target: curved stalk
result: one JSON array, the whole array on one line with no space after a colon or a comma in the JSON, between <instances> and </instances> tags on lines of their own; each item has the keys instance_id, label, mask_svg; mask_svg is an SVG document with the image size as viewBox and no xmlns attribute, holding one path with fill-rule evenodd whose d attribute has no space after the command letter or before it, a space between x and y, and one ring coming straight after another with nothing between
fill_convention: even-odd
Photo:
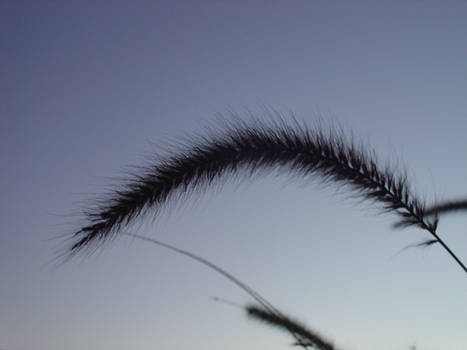
<instances>
[{"instance_id":1,"label":"curved stalk","mask_svg":"<svg viewBox=\"0 0 467 350\"><path fill-rule=\"evenodd\" d=\"M148 210L156 212L164 208L167 202L177 198L181 195L205 188L226 174L236 175L241 174L241 170L251 173L266 169L284 169L305 176L317 176L327 183L331 182L348 187L364 199L380 203L383 211L392 211L399 217L395 227L417 226L429 232L434 239L425 241L426 245L435 243L439 243L466 273L466 267L437 234L438 216L427 215L424 203L411 192L405 176L387 167L381 168L372 152L355 145L338 133L309 129L296 123L291 126L281 122L269 125L258 123L249 124L237 122L218 134L206 137L187 146L185 150L150 165L130 179L120 188L111 193L95 207L85 213L88 223L73 235L74 242L69 250L72 254L96 244L105 242Z\"/></svg>"}]
</instances>

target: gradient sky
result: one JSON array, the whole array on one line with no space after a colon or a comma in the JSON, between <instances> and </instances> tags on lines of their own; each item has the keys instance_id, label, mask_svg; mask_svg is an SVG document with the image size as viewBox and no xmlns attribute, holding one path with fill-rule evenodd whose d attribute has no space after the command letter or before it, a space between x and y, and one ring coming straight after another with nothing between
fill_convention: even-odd
<instances>
[{"instance_id":1,"label":"gradient sky","mask_svg":"<svg viewBox=\"0 0 467 350\"><path fill-rule=\"evenodd\" d=\"M219 113L228 118L231 110L248 120L248 111L263 118L266 105L313 126L318 119L338 124L374 148L384 164L387 160L405 168L417 192L429 201L465 197L467 172L467 3L463 1L65 1L2 1L0 5L0 152L1 156L0 237L0 346L1 350L162 349L219 350L290 349L291 337L248 319L242 310L210 299L214 295L244 305L252 300L225 278L193 261L150 244L122 237L91 257L57 266L53 259L64 242L56 237L72 232L80 223L80 208L109 187L131 165L145 165L144 158L189 135L198 134L213 126ZM137 231L194 252L219 265L261 293L275 305L325 334L344 350L387 349L467 349L467 287L465 275L440 247L400 250L427 237L420 229L391 230L392 215L377 215L373 205L348 198L345 192L307 180L265 174L250 181L232 181L190 198L185 205L174 204L156 220L145 220ZM466 215L444 216L438 230L461 258L467 261Z\"/></svg>"}]
</instances>

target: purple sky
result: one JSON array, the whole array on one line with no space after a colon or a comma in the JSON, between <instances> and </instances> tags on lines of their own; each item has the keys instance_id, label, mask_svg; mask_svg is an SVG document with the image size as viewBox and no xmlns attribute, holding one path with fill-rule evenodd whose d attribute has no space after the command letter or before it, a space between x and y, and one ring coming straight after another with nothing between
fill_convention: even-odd
<instances>
[{"instance_id":1,"label":"purple sky","mask_svg":"<svg viewBox=\"0 0 467 350\"><path fill-rule=\"evenodd\" d=\"M247 318L242 310L211 300L214 295L243 305L251 301L241 290L203 266L155 246L123 237L88 259L74 260L57 267L53 260L64 241L55 238L78 228L80 209L124 173L127 166L145 164L143 159L173 143L213 126L219 113L228 118L232 110L246 120L250 112L264 118L266 105L313 126L319 120L337 124L373 146L380 158L405 168L416 189L427 201L466 197L467 141L467 3L462 1L351 1L35 1L4 1L0 2L0 141L2 193L0 200L0 342L1 350L156 349L225 350L286 349L293 339ZM282 309L331 338L342 350L393 349L461 350L466 348L467 285L465 276L441 248L399 250L427 236L418 229L392 230L393 215L377 215L371 204L354 201L333 186L323 188L320 183L273 175L239 183L231 181L192 198L182 205L174 204L156 220L143 221L137 233L160 239L196 253L227 269ZM465 262L467 258L466 215L451 215L442 219L438 230Z\"/></svg>"}]
</instances>

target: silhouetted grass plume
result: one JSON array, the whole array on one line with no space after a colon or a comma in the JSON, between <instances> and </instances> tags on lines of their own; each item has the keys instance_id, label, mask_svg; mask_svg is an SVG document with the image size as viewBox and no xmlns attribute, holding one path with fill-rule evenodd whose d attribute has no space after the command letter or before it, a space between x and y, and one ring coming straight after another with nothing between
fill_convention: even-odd
<instances>
[{"instance_id":1,"label":"silhouetted grass plume","mask_svg":"<svg viewBox=\"0 0 467 350\"><path fill-rule=\"evenodd\" d=\"M309 347L321 350L337 350L330 341L326 340L320 335L299 322L283 314L278 315L278 314L262 308L252 305L246 307L246 310L249 316L255 319L293 334L296 340L295 345L305 348Z\"/></svg>"},{"instance_id":2,"label":"silhouetted grass plume","mask_svg":"<svg viewBox=\"0 0 467 350\"><path fill-rule=\"evenodd\" d=\"M441 202L434 205L426 209L426 215L434 215L439 216L439 215L457 211L467 210L467 199L462 200L452 201Z\"/></svg>"},{"instance_id":3,"label":"silhouetted grass plume","mask_svg":"<svg viewBox=\"0 0 467 350\"><path fill-rule=\"evenodd\" d=\"M72 254L108 240L146 211L151 210L156 213L165 206L167 202L181 194L204 188L227 174L236 175L246 172L254 173L263 169L282 169L304 176L317 176L327 183L334 183L348 187L362 198L380 203L383 210L393 212L398 216L397 227L417 226L429 232L433 238L426 240L427 244L439 243L467 273L467 269L463 264L437 234L438 217L426 215L424 203L410 191L406 177L393 169L379 166L373 152L351 142L343 134L336 131L325 132L320 129L311 129L296 122L290 124L280 121L267 123L257 121L249 123L239 121L225 125L224 129L200 139L186 146L184 151L174 154L146 167L143 171L127 181L122 187L109 194L107 198L85 213L87 224L75 233L70 250Z\"/></svg>"},{"instance_id":4,"label":"silhouetted grass plume","mask_svg":"<svg viewBox=\"0 0 467 350\"><path fill-rule=\"evenodd\" d=\"M271 303L260 294L240 280L212 262L193 253L176 247L152 238L131 233L122 232L121 234L125 235L155 244L159 246L185 256L202 264L215 271L232 282L238 287L244 291L256 301L260 306L250 305L245 307L247 314L253 318L258 319L267 323L283 329L289 333L295 340L294 345L303 347L305 350L310 347L322 350L333 350L335 349L330 342L326 340L316 332L309 329L307 327L285 315L280 311Z\"/></svg>"}]
</instances>

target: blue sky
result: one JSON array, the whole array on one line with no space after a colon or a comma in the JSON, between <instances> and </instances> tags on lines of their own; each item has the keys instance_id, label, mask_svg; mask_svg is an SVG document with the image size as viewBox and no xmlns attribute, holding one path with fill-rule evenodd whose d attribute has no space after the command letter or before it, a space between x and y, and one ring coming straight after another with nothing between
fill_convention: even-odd
<instances>
[{"instance_id":1,"label":"blue sky","mask_svg":"<svg viewBox=\"0 0 467 350\"><path fill-rule=\"evenodd\" d=\"M246 120L250 112L264 118L266 105L313 126L319 120L340 126L373 147L382 160L405 168L416 191L428 201L466 197L467 166L465 160L467 121L467 2L395 1L388 2L345 1L131 1L93 2L2 1L0 5L0 141L2 192L0 199L0 348L5 350L112 349L288 349L292 338L247 319L243 310L211 300L214 295L243 305L251 301L241 290L203 266L147 243L120 238L95 255L58 266L52 261L63 242L57 236L71 232L80 225L80 208L108 188L130 166L146 164L144 159L178 141L213 126L219 113L228 118L232 110ZM356 202L334 187L273 174L249 180L231 181L170 207L159 217L142 221L137 233L157 238L194 252L225 268L285 311L325 334L344 350L384 349L466 349L467 285L465 275L440 248L399 250L426 237L420 229L392 230L393 215L378 215L372 204ZM467 261L466 215L453 215L444 217L438 230L461 258Z\"/></svg>"}]
</instances>

